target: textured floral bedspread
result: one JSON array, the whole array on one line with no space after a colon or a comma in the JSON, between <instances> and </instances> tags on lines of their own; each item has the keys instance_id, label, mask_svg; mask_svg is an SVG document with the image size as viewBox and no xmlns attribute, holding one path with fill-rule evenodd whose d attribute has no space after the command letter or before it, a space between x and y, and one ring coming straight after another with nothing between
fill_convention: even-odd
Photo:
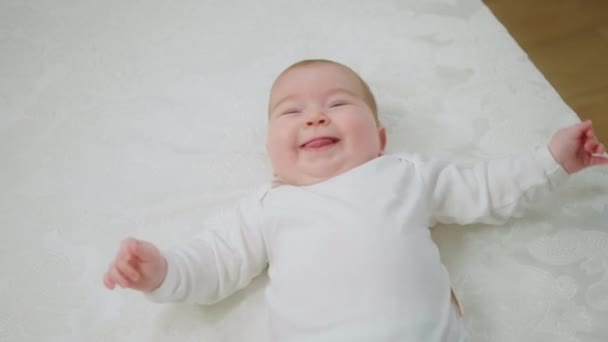
<instances>
[{"instance_id":1,"label":"textured floral bedspread","mask_svg":"<svg viewBox=\"0 0 608 342\"><path fill-rule=\"evenodd\" d=\"M514 155L547 142L554 130L578 120L487 8L479 0L325 1L109 1L3 1L0 5L0 300L0 341L268 341L263 290L267 279L261 276L248 288L216 306L155 305L131 290L107 291L102 285L102 275L123 237L134 236L168 247L203 229L205 220L271 177L265 150L266 99L272 79L286 66L303 58L327 58L348 64L369 82L378 99L382 120L389 133L389 152L406 151L467 160ZM576 175L552 197L535 205L525 217L503 226L440 226L432 230L465 311L465 322L471 341L608 341L608 169L595 168Z\"/></svg>"}]
</instances>

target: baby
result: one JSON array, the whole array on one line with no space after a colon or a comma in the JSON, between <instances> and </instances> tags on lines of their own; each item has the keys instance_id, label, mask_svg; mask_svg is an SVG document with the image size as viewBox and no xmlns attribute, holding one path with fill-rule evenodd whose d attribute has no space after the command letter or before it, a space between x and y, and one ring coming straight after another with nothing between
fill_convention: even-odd
<instances>
[{"instance_id":1,"label":"baby","mask_svg":"<svg viewBox=\"0 0 608 342\"><path fill-rule=\"evenodd\" d=\"M561 129L554 134L549 144L517 158L486 161L464 165L427 159L415 154L385 155L386 133L378 118L375 100L367 84L349 67L327 60L307 60L292 65L280 74L272 86L269 105L267 146L275 177L274 182L239 200L230 221L219 227L210 227L188 242L162 252L151 243L130 238L123 241L104 278L105 285L112 290L116 285L141 291L156 302L179 301L204 304L214 303L246 286L268 267L269 282L266 292L273 341L297 341L464 341L465 333L457 305L453 305L449 278L428 228L438 223L468 224L473 223L500 224L512 217L521 217L526 207L566 180L568 175L593 165L608 164L604 146L598 143L589 121Z\"/></svg>"}]
</instances>

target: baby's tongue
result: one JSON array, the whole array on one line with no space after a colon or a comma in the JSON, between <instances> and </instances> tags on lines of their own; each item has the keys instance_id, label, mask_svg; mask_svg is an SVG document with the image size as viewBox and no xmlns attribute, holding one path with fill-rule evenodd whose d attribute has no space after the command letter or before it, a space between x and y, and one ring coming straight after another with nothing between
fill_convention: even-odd
<instances>
[{"instance_id":1,"label":"baby's tongue","mask_svg":"<svg viewBox=\"0 0 608 342\"><path fill-rule=\"evenodd\" d=\"M305 147L310 148L316 148L321 147L334 143L334 142L332 139L328 138L318 138L320 139L316 139L306 144Z\"/></svg>"}]
</instances>

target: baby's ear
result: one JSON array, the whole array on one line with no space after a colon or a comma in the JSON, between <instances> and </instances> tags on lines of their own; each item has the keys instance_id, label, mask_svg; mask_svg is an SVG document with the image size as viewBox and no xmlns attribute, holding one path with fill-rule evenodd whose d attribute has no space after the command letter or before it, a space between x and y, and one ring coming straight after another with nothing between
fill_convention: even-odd
<instances>
[{"instance_id":1,"label":"baby's ear","mask_svg":"<svg viewBox=\"0 0 608 342\"><path fill-rule=\"evenodd\" d=\"M379 155L381 156L384 155L386 144L387 143L386 130L384 127L380 127L378 132L380 141L380 144L381 150Z\"/></svg>"}]
</instances>

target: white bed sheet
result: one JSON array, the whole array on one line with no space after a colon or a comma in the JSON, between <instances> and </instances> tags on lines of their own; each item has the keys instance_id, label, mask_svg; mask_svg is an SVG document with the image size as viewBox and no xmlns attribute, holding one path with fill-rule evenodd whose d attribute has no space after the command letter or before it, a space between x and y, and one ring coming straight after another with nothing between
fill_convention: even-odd
<instances>
[{"instance_id":1,"label":"white bed sheet","mask_svg":"<svg viewBox=\"0 0 608 342\"><path fill-rule=\"evenodd\" d=\"M2 1L0 9L0 341L267 341L263 289L267 279L260 277L248 289L213 307L150 304L138 293L122 290L112 292L103 288L101 278L121 239L131 235L169 247L203 228L204 220L271 176L265 152L265 109L269 86L279 70L303 58L331 58L353 67L369 82L378 99L382 119L389 133L389 152L408 151L465 159L488 158L520 153L534 145L546 143L554 130L578 120L487 8L479 0L361 1L115 1ZM608 340L608 172L598 168L578 174L552 197L532 208L529 214L504 226L440 226L432 232L465 310L465 322L473 341L604 341Z\"/></svg>"}]
</instances>

